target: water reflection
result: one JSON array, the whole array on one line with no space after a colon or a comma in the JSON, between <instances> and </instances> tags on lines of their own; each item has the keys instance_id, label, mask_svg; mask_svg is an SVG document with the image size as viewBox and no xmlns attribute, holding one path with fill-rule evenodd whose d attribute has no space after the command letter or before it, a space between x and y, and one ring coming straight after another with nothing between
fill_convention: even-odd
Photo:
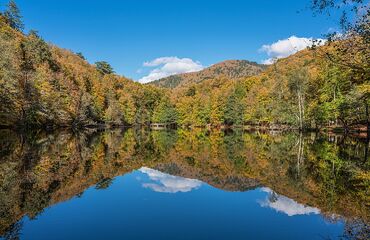
<instances>
[{"instance_id":1,"label":"water reflection","mask_svg":"<svg viewBox=\"0 0 370 240\"><path fill-rule=\"evenodd\" d=\"M75 196L85 196L85 192L92 187L103 194L109 194L114 187L115 177L128 174L139 169L140 185L151 191L171 193L204 194L199 201L209 201L213 192L204 192L209 188L221 190L222 198L227 193L237 197L240 192L253 192L261 186L265 186L263 198L252 198L255 203L258 199L262 209L268 209L290 216L314 216L318 215L335 222L339 219L346 224L342 229L342 236L355 239L360 238L367 239L370 219L370 164L368 152L369 142L365 139L337 136L329 136L316 134L302 135L291 133L279 134L212 131L199 130L157 131L153 132L140 129L72 132L64 131L51 133L35 132L24 134L17 134L9 130L0 130L0 234L10 239L16 239L22 228L22 221L27 218L34 219L40 216L46 208L71 200ZM244 210L240 206L234 217ZM221 204L219 208L227 209L227 204ZM202 184L209 186L203 190ZM124 185L129 190L132 185Z\"/></svg>"},{"instance_id":2,"label":"water reflection","mask_svg":"<svg viewBox=\"0 0 370 240\"><path fill-rule=\"evenodd\" d=\"M142 186L150 189L156 192L168 193L187 192L194 190L198 188L202 185L202 182L198 180L175 176L168 174L152 169L145 167L143 167L138 170L145 174L149 177L152 182L148 183L143 183Z\"/></svg>"},{"instance_id":3,"label":"water reflection","mask_svg":"<svg viewBox=\"0 0 370 240\"><path fill-rule=\"evenodd\" d=\"M268 207L274 209L278 212L280 212L284 213L289 216L301 215L318 214L321 212L318 208L306 206L295 201L294 200L284 196L278 194L272 190L268 188L262 188L261 190L264 192L268 193L267 197L262 201L258 201L262 207Z\"/></svg>"}]
</instances>

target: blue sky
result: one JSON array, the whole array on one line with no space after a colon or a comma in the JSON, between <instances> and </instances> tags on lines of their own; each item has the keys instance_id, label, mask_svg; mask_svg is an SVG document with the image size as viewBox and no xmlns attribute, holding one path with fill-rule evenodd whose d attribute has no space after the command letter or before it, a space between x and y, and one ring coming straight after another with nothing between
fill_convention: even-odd
<instances>
[{"instance_id":1,"label":"blue sky","mask_svg":"<svg viewBox=\"0 0 370 240\"><path fill-rule=\"evenodd\" d=\"M91 64L99 60L106 60L113 66L117 73L137 80L147 75L153 70L162 75L162 67L169 64L166 68L171 72L177 65L172 61L180 62L186 71L193 68L201 68L228 59L245 59L259 62L279 54L272 51L268 57L268 47L263 51L259 50L265 45L294 36L305 38L320 38L331 29L336 27L336 23L324 16L314 16L309 9L309 0L287 0L283 1L271 0L170 0L67 0L60 1L40 0L16 0L21 9L26 27L26 31L30 29L36 29L44 39L59 46L77 52L82 52ZM152 61L159 58L156 63Z\"/></svg>"}]
</instances>

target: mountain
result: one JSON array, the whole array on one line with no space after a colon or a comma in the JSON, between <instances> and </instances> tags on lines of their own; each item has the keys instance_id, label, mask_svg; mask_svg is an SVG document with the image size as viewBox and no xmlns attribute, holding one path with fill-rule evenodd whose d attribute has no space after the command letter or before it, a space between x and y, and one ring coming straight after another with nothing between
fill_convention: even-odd
<instances>
[{"instance_id":1,"label":"mountain","mask_svg":"<svg viewBox=\"0 0 370 240\"><path fill-rule=\"evenodd\" d=\"M187 73L175 75L160 79L149 83L149 85L153 85L158 87L171 88L176 88L176 87L193 83L198 83L208 79L211 79L223 77L230 79L238 79L252 76L257 75L263 71L267 66L259 64L245 60L228 60L211 66L203 70L196 72Z\"/></svg>"}]
</instances>

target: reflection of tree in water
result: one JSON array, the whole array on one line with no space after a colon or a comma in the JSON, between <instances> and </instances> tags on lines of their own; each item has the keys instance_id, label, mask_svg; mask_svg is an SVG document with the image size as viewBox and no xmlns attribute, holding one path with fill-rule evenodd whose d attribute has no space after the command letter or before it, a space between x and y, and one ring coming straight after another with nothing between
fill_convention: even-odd
<instances>
[{"instance_id":1,"label":"reflection of tree in water","mask_svg":"<svg viewBox=\"0 0 370 240\"><path fill-rule=\"evenodd\" d=\"M194 157L190 156L186 156L185 159L187 163L191 166L195 166L195 162L196 164Z\"/></svg>"},{"instance_id":2,"label":"reflection of tree in water","mask_svg":"<svg viewBox=\"0 0 370 240\"><path fill-rule=\"evenodd\" d=\"M275 192L273 190L270 194L269 192L268 198L269 202L273 203L274 202L278 201L278 199L279 195Z\"/></svg>"},{"instance_id":3,"label":"reflection of tree in water","mask_svg":"<svg viewBox=\"0 0 370 240\"><path fill-rule=\"evenodd\" d=\"M305 143L306 139L302 132L296 134L292 134L287 143L282 149L285 149L281 152L286 155L281 157L281 159L289 162L288 175L294 184L300 184L302 179L304 179L306 174L305 154Z\"/></svg>"},{"instance_id":4,"label":"reflection of tree in water","mask_svg":"<svg viewBox=\"0 0 370 240\"><path fill-rule=\"evenodd\" d=\"M86 163L84 160L89 159L92 135L88 132L70 133L60 133L56 132L52 134L44 132L28 132L20 134L16 134L8 130L0 130L0 139L7 139L7 141L0 141L0 150L4 145L7 150L1 152L0 159L0 173L5 177L0 180L0 209L1 217L0 232L5 232L4 230L7 226L7 222L12 223L25 213L32 219L34 218L53 202L53 198L58 191L66 184L66 180L74 175L79 168Z\"/></svg>"},{"instance_id":5,"label":"reflection of tree in water","mask_svg":"<svg viewBox=\"0 0 370 240\"><path fill-rule=\"evenodd\" d=\"M9 229L8 229L3 237L6 240L20 240L21 238L21 231L23 224L22 220L17 222L11 225Z\"/></svg>"},{"instance_id":6,"label":"reflection of tree in water","mask_svg":"<svg viewBox=\"0 0 370 240\"><path fill-rule=\"evenodd\" d=\"M113 182L113 179L111 178L105 178L101 180L97 183L95 188L99 190L101 190L109 188Z\"/></svg>"},{"instance_id":7,"label":"reflection of tree in water","mask_svg":"<svg viewBox=\"0 0 370 240\"><path fill-rule=\"evenodd\" d=\"M152 159L150 158L157 158L160 153L155 147L153 136L150 132L151 131L145 131L142 129L135 129L134 132L135 144L134 149L135 147L135 153L132 153L136 156L141 156L145 159L149 161Z\"/></svg>"},{"instance_id":8,"label":"reflection of tree in water","mask_svg":"<svg viewBox=\"0 0 370 240\"><path fill-rule=\"evenodd\" d=\"M225 132L223 139L223 140L226 147L226 151L228 159L229 160L234 164L239 171L243 171L248 170L247 161L247 160L244 155L243 156L244 152L245 145L243 137L243 131L239 130L234 131L230 129Z\"/></svg>"},{"instance_id":9,"label":"reflection of tree in water","mask_svg":"<svg viewBox=\"0 0 370 240\"><path fill-rule=\"evenodd\" d=\"M299 135L296 148L297 147L298 148L297 159L297 168L296 166L297 172L297 180L300 176L300 170L302 163L303 165L304 157L304 144L303 135L301 131L299 134Z\"/></svg>"},{"instance_id":10,"label":"reflection of tree in water","mask_svg":"<svg viewBox=\"0 0 370 240\"><path fill-rule=\"evenodd\" d=\"M176 176L180 174L181 172L181 171L178 166L174 163L170 163L166 164L158 166L159 170L171 175L175 175Z\"/></svg>"},{"instance_id":11,"label":"reflection of tree in water","mask_svg":"<svg viewBox=\"0 0 370 240\"><path fill-rule=\"evenodd\" d=\"M49 206L50 202L51 196L54 192L56 192L60 185L60 181L55 180L50 183L48 189L39 191L33 191L38 188L31 183L23 184L21 186L23 190L23 201L21 206L24 211L28 213L28 215L31 219L36 218L36 216L43 212L44 209Z\"/></svg>"},{"instance_id":12,"label":"reflection of tree in water","mask_svg":"<svg viewBox=\"0 0 370 240\"><path fill-rule=\"evenodd\" d=\"M95 185L97 189L108 189L114 177L144 166L156 168L170 174L202 180L216 187L233 191L244 191L257 186L260 182L276 191L270 197L270 201L276 201L279 193L299 202L320 208L324 212L344 215L348 219L362 218L364 225L348 222L348 235L356 232L360 234L366 230L369 214L369 161L363 161L367 158L366 151L366 143L353 138L332 138L322 135L308 135L291 133L271 135L266 133L245 133L236 130L227 132L196 130L160 131L148 131L137 129L115 130L47 133L41 132L20 135L7 130L0 130L0 173L3 177L0 181L0 234L24 216L35 217L48 206L83 193L89 187Z\"/></svg>"},{"instance_id":13,"label":"reflection of tree in water","mask_svg":"<svg viewBox=\"0 0 370 240\"><path fill-rule=\"evenodd\" d=\"M343 239L354 240L368 240L370 237L370 225L362 220L360 219L353 219L355 220L350 220L346 221L344 232L343 236L342 237Z\"/></svg>"}]
</instances>

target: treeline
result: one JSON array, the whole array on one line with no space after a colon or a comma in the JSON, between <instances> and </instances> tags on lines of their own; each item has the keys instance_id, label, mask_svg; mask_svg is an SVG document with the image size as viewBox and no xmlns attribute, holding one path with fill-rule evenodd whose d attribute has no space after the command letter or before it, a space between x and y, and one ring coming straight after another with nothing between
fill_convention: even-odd
<instances>
[{"instance_id":1,"label":"treeline","mask_svg":"<svg viewBox=\"0 0 370 240\"><path fill-rule=\"evenodd\" d=\"M154 116L154 110L159 103L166 95L165 91L149 86L145 86L123 77L114 74L112 67L106 62L102 61L92 65L87 62L81 53L76 54L70 51L62 49L47 43L40 37L36 31L31 31L27 34L22 33L23 25L20 13L14 1L10 1L7 8L0 16L0 126L10 127L14 126L27 128L34 127L72 126L76 127L101 124L122 125L147 124L151 122L153 117L163 116L159 112Z\"/></svg>"}]
</instances>

